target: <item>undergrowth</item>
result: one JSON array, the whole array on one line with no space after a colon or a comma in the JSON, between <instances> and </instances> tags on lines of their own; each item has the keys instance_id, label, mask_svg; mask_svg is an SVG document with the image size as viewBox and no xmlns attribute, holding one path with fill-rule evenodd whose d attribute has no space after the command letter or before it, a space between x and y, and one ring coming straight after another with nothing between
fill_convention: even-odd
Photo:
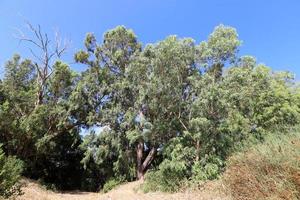
<instances>
[{"instance_id":1,"label":"undergrowth","mask_svg":"<svg viewBox=\"0 0 300 200\"><path fill-rule=\"evenodd\" d=\"M103 187L102 192L106 193L111 190L115 188L125 182L126 182L124 178L120 177L122 178L113 178L109 180L105 183Z\"/></svg>"}]
</instances>

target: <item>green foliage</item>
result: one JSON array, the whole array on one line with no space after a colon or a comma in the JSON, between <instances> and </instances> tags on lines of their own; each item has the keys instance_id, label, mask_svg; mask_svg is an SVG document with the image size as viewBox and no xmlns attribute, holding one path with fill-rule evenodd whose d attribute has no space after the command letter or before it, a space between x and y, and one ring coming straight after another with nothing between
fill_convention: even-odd
<instances>
[{"instance_id":1,"label":"green foliage","mask_svg":"<svg viewBox=\"0 0 300 200\"><path fill-rule=\"evenodd\" d=\"M117 134L113 132L108 130L104 130L101 134L92 133L86 136L83 143L81 145L81 149L85 152L84 157L81 162L84 166L86 173L89 172L88 176L93 176L94 179L99 178L96 182L90 185L91 190L96 190L102 187L105 182L110 180L113 175L117 176L112 182L112 183L117 180L121 176L123 181L128 180L133 180L135 177L135 170L134 161L132 160L132 156L129 151L125 151L122 147L122 142Z\"/></svg>"},{"instance_id":2,"label":"green foliage","mask_svg":"<svg viewBox=\"0 0 300 200\"><path fill-rule=\"evenodd\" d=\"M176 171L169 172L169 175L172 175L166 179L165 178L166 173L164 173L160 170L158 171L151 171L147 172L146 177L145 177L147 181L143 184L142 189L145 192L157 191L168 192L173 192L178 191L181 187L185 180L176 173Z\"/></svg>"},{"instance_id":3,"label":"green foliage","mask_svg":"<svg viewBox=\"0 0 300 200\"><path fill-rule=\"evenodd\" d=\"M218 63L222 63L226 61L234 62L236 58L236 54L238 50L238 46L240 46L241 42L238 38L238 34L234 28L222 25L216 26L213 32L209 37L207 41L205 41L201 42L198 48L199 48L199 57L204 65L204 66L208 67L211 65Z\"/></svg>"},{"instance_id":4,"label":"green foliage","mask_svg":"<svg viewBox=\"0 0 300 200\"><path fill-rule=\"evenodd\" d=\"M191 177L193 181L198 182L209 180L212 180L218 178L222 170L224 164L222 160L218 158L208 158L204 159L201 159L203 160L194 163L192 167L192 177Z\"/></svg>"},{"instance_id":5,"label":"green foliage","mask_svg":"<svg viewBox=\"0 0 300 200\"><path fill-rule=\"evenodd\" d=\"M20 194L20 183L18 182L20 178L22 170L23 170L23 163L22 161L11 156L7 157L5 155L0 145L0 197L9 198L7 197L14 196Z\"/></svg>"},{"instance_id":6,"label":"green foliage","mask_svg":"<svg viewBox=\"0 0 300 200\"><path fill-rule=\"evenodd\" d=\"M16 54L5 66L5 74L0 83L0 141L6 154L10 156L16 156L24 161L25 165L24 175L36 179L56 189L83 189L93 191L100 189L107 190L122 182L145 178L144 190L176 191L188 181L199 182L217 178L224 170L226 161L230 155L241 148L251 138L263 140L266 134L278 130L284 130L299 123L300 105L300 87L295 86L292 74L285 72L272 72L271 68L256 62L255 58L248 56L239 57L238 53L241 42L235 29L222 25L216 27L206 40L197 45L193 39L170 36L154 44L149 44L143 47L132 30L119 26L106 32L99 43L93 33L87 33L84 43L85 49L77 52L74 56L76 62L84 65L87 69L80 74L72 71L69 65L59 60L49 62L44 70L53 70L42 77L41 68L34 60L23 60ZM81 131L92 130L84 137L80 136Z\"/></svg>"},{"instance_id":7,"label":"green foliage","mask_svg":"<svg viewBox=\"0 0 300 200\"><path fill-rule=\"evenodd\" d=\"M185 129L173 139L168 142L164 149L164 159L159 166L155 176L146 178L145 190L154 190L173 191L179 188L182 180L189 179L193 181L203 181L217 178L223 170L226 159L230 155L247 140L252 137L261 138L268 132L278 129L284 130L287 127L296 125L299 120L299 107L295 100L295 94L292 89L291 75L288 73L272 73L269 67L255 63L257 62L251 57L243 57L235 61L235 53L239 44L234 30L229 28L225 28L221 26L215 29L215 31L206 42L200 44L200 48L207 48L207 54L201 50L207 57L200 62L206 62L206 72L200 75L196 73L190 76L192 89L190 91L191 98L189 101L189 105L186 109L189 114L189 118L184 122L186 125ZM222 66L229 62L235 64L227 69L226 73L222 73ZM216 49L220 46L225 52L220 51L210 52L208 43L213 47L210 48ZM164 176L165 171L171 173ZM157 187L154 182L162 185Z\"/></svg>"},{"instance_id":8,"label":"green foliage","mask_svg":"<svg viewBox=\"0 0 300 200\"><path fill-rule=\"evenodd\" d=\"M102 192L103 191L105 193L115 188L121 184L124 183L125 179L121 177L117 177L119 178L112 178L110 179L104 184Z\"/></svg>"},{"instance_id":9,"label":"green foliage","mask_svg":"<svg viewBox=\"0 0 300 200\"><path fill-rule=\"evenodd\" d=\"M166 157L160 164L157 171L149 172L146 177L146 181L142 188L146 192L151 191L155 191L157 190L165 192L174 192L181 188L183 182L190 176L190 163L190 159L194 153L192 148L185 147L177 141L173 141L175 142L167 147L165 151Z\"/></svg>"},{"instance_id":10,"label":"green foliage","mask_svg":"<svg viewBox=\"0 0 300 200\"><path fill-rule=\"evenodd\" d=\"M0 140L3 144L3 150L9 155L16 155L25 162L24 175L51 183L55 184L60 189L78 187L81 177L73 174L76 173L81 173L82 168L80 164L82 153L77 149L81 139L78 131L68 112L69 106L69 97L73 89L75 82L76 74L71 71L69 66L59 61L55 62L53 66L53 73L47 80L45 90L47 95L43 97L42 105L35 106L37 89L37 71L31 61L27 60L21 60L20 56L15 55L6 65L6 71L1 86L4 95L0 105L0 132L1 138Z\"/></svg>"}]
</instances>

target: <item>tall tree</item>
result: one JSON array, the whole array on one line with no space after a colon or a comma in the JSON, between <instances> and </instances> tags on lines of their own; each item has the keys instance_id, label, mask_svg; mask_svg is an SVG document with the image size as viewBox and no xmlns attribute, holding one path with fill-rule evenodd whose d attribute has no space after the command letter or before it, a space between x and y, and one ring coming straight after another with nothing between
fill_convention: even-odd
<instances>
[{"instance_id":1,"label":"tall tree","mask_svg":"<svg viewBox=\"0 0 300 200\"><path fill-rule=\"evenodd\" d=\"M138 179L142 179L146 171L155 157L158 149L163 147L171 138L175 137L183 131L186 127L186 120L187 116L186 109L186 105L190 88L189 76L195 72L195 48L194 41L190 39L179 39L174 36L170 36L163 41L153 45L148 45L143 51L140 57L134 62L131 65L127 72L128 76L128 81L132 84L131 88L136 88L136 96L137 100L134 105L133 112L138 118L138 124L127 130L127 136L132 144L134 144L137 152L137 172Z\"/></svg>"},{"instance_id":2,"label":"tall tree","mask_svg":"<svg viewBox=\"0 0 300 200\"><path fill-rule=\"evenodd\" d=\"M77 99L78 104L74 104L74 109L70 111L74 114L74 118L87 127L94 126L107 126L111 131L112 138L109 134L102 134L101 138L107 142L102 142L98 140L98 153L93 156L95 162L99 164L107 158L112 165L118 165L120 159L124 159L124 152L131 153L125 133L127 126L124 122L129 116L129 111L133 106L136 98L134 93L135 88L131 86L127 79L126 71L130 64L139 54L141 50L141 45L132 31L121 26L111 30L104 34L104 38L102 44L98 44L93 34L88 34L85 41L86 51L79 51L75 56L75 60L80 63L87 64L89 68L83 73L73 97ZM111 143L115 141L119 141L119 147L110 149L113 156L109 156L105 153L109 150L104 146L108 142ZM88 150L85 161L94 162L88 158L92 155ZM110 166L116 173L120 173L119 167ZM121 176L127 176L129 172L121 172ZM133 121L134 117L132 114L131 118ZM131 122L128 126L133 126ZM108 146L114 146L114 143ZM90 144L86 143L87 147Z\"/></svg>"}]
</instances>

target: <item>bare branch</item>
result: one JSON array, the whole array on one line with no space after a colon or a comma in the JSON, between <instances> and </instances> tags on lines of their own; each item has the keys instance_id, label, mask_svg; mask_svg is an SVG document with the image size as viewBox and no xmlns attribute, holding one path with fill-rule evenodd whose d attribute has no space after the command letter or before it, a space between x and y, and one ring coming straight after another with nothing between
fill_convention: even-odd
<instances>
[{"instance_id":1,"label":"bare branch","mask_svg":"<svg viewBox=\"0 0 300 200\"><path fill-rule=\"evenodd\" d=\"M36 106L40 105L43 101L45 86L47 79L52 75L53 71L52 66L55 58L60 58L62 54L66 51L67 47L66 43L62 46L60 36L56 32L55 39L55 44L52 45L51 41L48 36L48 34L43 32L40 25L34 27L30 22L26 21L25 22L27 26L33 37L27 37L21 30L17 29L18 34L17 38L18 38L20 42L25 41L34 46L34 49L30 48L29 49L32 55L37 61L33 61L38 75L37 81L38 87L37 95ZM35 48L40 53L36 53L34 50Z\"/></svg>"},{"instance_id":2,"label":"bare branch","mask_svg":"<svg viewBox=\"0 0 300 200\"><path fill-rule=\"evenodd\" d=\"M54 71L52 70L45 78L46 80L52 75Z\"/></svg>"},{"instance_id":3,"label":"bare branch","mask_svg":"<svg viewBox=\"0 0 300 200\"><path fill-rule=\"evenodd\" d=\"M43 62L42 58L36 55L32 49L30 47L29 49L31 53L35 58L41 62Z\"/></svg>"},{"instance_id":4,"label":"bare branch","mask_svg":"<svg viewBox=\"0 0 300 200\"><path fill-rule=\"evenodd\" d=\"M31 39L24 37L20 37L16 39L19 39L20 43L23 41L26 41L32 44L33 44L38 48L42 48L37 42Z\"/></svg>"},{"instance_id":5,"label":"bare branch","mask_svg":"<svg viewBox=\"0 0 300 200\"><path fill-rule=\"evenodd\" d=\"M55 31L55 52L57 57L60 58L63 53L65 52L68 47L68 44L65 40L63 46L62 45L61 39L60 35L58 31Z\"/></svg>"},{"instance_id":6,"label":"bare branch","mask_svg":"<svg viewBox=\"0 0 300 200\"><path fill-rule=\"evenodd\" d=\"M26 21L25 22L27 25L29 29L30 31L31 29L31 33L32 31L35 35L37 39L38 38L40 41L40 38L36 30L30 22Z\"/></svg>"},{"instance_id":7,"label":"bare branch","mask_svg":"<svg viewBox=\"0 0 300 200\"><path fill-rule=\"evenodd\" d=\"M34 65L37 71L39 78L41 75L42 74L40 69L37 63L34 64Z\"/></svg>"}]
</instances>

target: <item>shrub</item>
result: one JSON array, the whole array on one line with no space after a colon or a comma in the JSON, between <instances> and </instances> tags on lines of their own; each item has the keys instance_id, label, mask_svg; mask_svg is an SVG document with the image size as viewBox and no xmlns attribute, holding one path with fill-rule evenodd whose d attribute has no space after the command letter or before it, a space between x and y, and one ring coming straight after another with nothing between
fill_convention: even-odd
<instances>
[{"instance_id":1,"label":"shrub","mask_svg":"<svg viewBox=\"0 0 300 200\"><path fill-rule=\"evenodd\" d=\"M181 144L177 142L180 140L173 140L165 149L165 155L166 157L163 162L159 165L158 170L152 171L147 173L145 179L145 183L143 184L143 188L144 192L156 191L169 192L175 192L185 187L191 183L197 185L199 182L218 178L219 175L224 166L223 162L218 156L212 155L208 155L204 156L201 160L195 162L195 154L196 150L191 147L185 147Z\"/></svg>"},{"instance_id":2,"label":"shrub","mask_svg":"<svg viewBox=\"0 0 300 200\"><path fill-rule=\"evenodd\" d=\"M102 191L105 193L113 189L118 186L122 183L126 181L125 180L123 177L120 177L116 178L112 178L105 183L103 187Z\"/></svg>"},{"instance_id":3,"label":"shrub","mask_svg":"<svg viewBox=\"0 0 300 200\"><path fill-rule=\"evenodd\" d=\"M245 152L237 154L230 158L228 164L228 169L224 175L224 181L234 199L240 200L261 199L300 199L300 168L299 164L300 146L300 133L294 133L286 135L280 134L282 135L273 134L267 137L265 142L254 146Z\"/></svg>"},{"instance_id":4,"label":"shrub","mask_svg":"<svg viewBox=\"0 0 300 200\"><path fill-rule=\"evenodd\" d=\"M181 176L177 176L175 172L171 172L171 170L168 174L169 176L161 170L156 170L158 171L152 171L147 173L145 179L145 181L142 187L143 192L149 192L153 191L153 192L157 191L166 192L175 192L182 188L182 186L186 183L187 179L186 178Z\"/></svg>"},{"instance_id":5,"label":"shrub","mask_svg":"<svg viewBox=\"0 0 300 200\"><path fill-rule=\"evenodd\" d=\"M145 176L145 181L142 187L143 192L144 192L159 191L161 190L162 184L160 183L162 179L160 175L160 171L156 170L158 171L148 171Z\"/></svg>"},{"instance_id":6,"label":"shrub","mask_svg":"<svg viewBox=\"0 0 300 200\"><path fill-rule=\"evenodd\" d=\"M146 174L145 180L146 180L144 185L143 186L143 190L146 192L155 191L170 192L174 192L178 191L181 187L182 183L187 179L187 174L189 170L187 168L186 162L179 160L171 160L165 159L159 166L159 170L150 172Z\"/></svg>"},{"instance_id":7,"label":"shrub","mask_svg":"<svg viewBox=\"0 0 300 200\"><path fill-rule=\"evenodd\" d=\"M11 156L7 157L4 154L3 150L0 147L0 197L8 198L8 197L20 194L20 190L21 184L18 183L22 171L23 165L22 161Z\"/></svg>"},{"instance_id":8,"label":"shrub","mask_svg":"<svg viewBox=\"0 0 300 200\"><path fill-rule=\"evenodd\" d=\"M217 164L213 163L209 163L204 166L200 166L202 165L198 162L194 164L192 170L193 175L192 178L195 181L201 181L212 180L218 178L218 177L220 173L220 168Z\"/></svg>"}]
</instances>

